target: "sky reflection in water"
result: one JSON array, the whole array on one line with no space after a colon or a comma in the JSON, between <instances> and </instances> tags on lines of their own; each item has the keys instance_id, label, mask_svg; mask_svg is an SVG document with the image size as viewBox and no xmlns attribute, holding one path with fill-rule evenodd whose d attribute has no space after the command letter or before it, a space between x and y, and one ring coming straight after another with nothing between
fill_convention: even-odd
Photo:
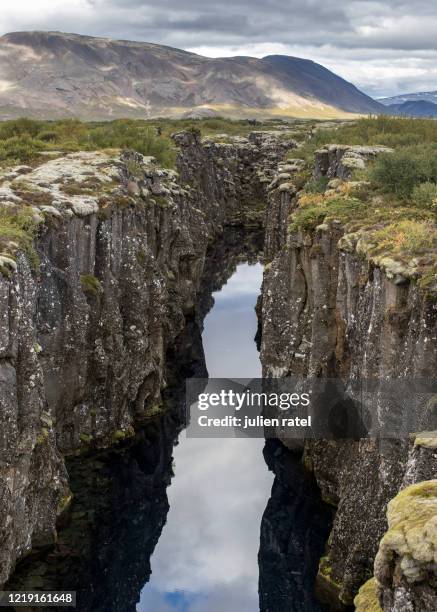
<instances>
[{"instance_id":1,"label":"sky reflection in water","mask_svg":"<svg viewBox=\"0 0 437 612\"><path fill-rule=\"evenodd\" d=\"M174 450L175 476L168 490L170 509L167 521L151 561L152 569L151 581L143 588L137 612L253 612L258 609L258 566L257 559L261 518L270 494L273 477L267 470L262 453L263 439L187 439L183 431ZM207 365L210 377L254 378L262 374L254 340L257 324L254 309L262 278L262 265L240 264L233 276L219 293L214 294L215 304L205 321L203 340Z\"/></svg>"}]
</instances>

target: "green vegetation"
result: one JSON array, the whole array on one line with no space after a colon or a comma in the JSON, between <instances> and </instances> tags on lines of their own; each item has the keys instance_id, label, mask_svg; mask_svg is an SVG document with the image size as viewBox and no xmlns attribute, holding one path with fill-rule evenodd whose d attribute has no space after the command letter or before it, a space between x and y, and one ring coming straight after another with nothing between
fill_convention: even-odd
<instances>
[{"instance_id":1,"label":"green vegetation","mask_svg":"<svg viewBox=\"0 0 437 612\"><path fill-rule=\"evenodd\" d=\"M296 231L300 229L307 231L313 229L321 223L335 220L339 220L345 223L351 220L365 217L365 210L362 202L356 198L343 198L325 199L316 197L308 198L301 198L300 206L292 217L292 222L290 226L291 231Z\"/></svg>"},{"instance_id":2,"label":"green vegetation","mask_svg":"<svg viewBox=\"0 0 437 612\"><path fill-rule=\"evenodd\" d=\"M378 591L378 584L375 578L373 577L363 584L354 600L354 604L356 608L356 612L382 612L382 609L379 603L377 589Z\"/></svg>"},{"instance_id":3,"label":"green vegetation","mask_svg":"<svg viewBox=\"0 0 437 612\"><path fill-rule=\"evenodd\" d=\"M80 441L81 441L85 444L89 444L92 442L93 438L94 437L90 434L84 433L80 433L79 436Z\"/></svg>"},{"instance_id":4,"label":"green vegetation","mask_svg":"<svg viewBox=\"0 0 437 612\"><path fill-rule=\"evenodd\" d=\"M42 121L26 119L17 120L0 123L0 163L7 165L34 162L38 159L42 151L67 152L120 148L131 148L145 155L154 155L162 165L173 166L175 159L175 151L174 146L168 134L158 134L156 127L151 122L130 120L117 120L112 122L86 123L74 120L50 121Z\"/></svg>"},{"instance_id":5,"label":"green vegetation","mask_svg":"<svg viewBox=\"0 0 437 612\"><path fill-rule=\"evenodd\" d=\"M344 124L336 129L317 131L311 141L289 153L288 158L301 158L307 161L306 171L311 166L315 150L326 144L388 145L394 148L394 152L380 155L366 169L357 171L353 177L356 182L343 183L334 195L332 189L325 192L328 181L309 179L299 200L299 206L290 218L290 231L310 231L321 225L326 225L337 219L350 237L343 240L343 245L359 243L358 252L382 264L396 262L406 270L412 261L413 276L418 274L420 286L428 289L437 286L437 226L436 222L437 202L437 122L432 120L378 117L359 120L353 123Z\"/></svg>"},{"instance_id":6,"label":"green vegetation","mask_svg":"<svg viewBox=\"0 0 437 612\"><path fill-rule=\"evenodd\" d=\"M396 117L380 116L378 117L363 118L356 121L339 123L338 127L317 130L309 141L305 142L297 149L290 150L287 157L291 159L301 158L312 164L315 151L328 144L363 145L379 145L397 148L433 145L437 143L437 122L429 119L419 119Z\"/></svg>"},{"instance_id":7,"label":"green vegetation","mask_svg":"<svg viewBox=\"0 0 437 612\"><path fill-rule=\"evenodd\" d=\"M432 145L416 145L395 150L393 153L382 155L376 160L370 170L370 177L385 193L392 193L401 198L405 199L410 198L415 188L424 183L430 183L435 185L437 182L437 144Z\"/></svg>"},{"instance_id":8,"label":"green vegetation","mask_svg":"<svg viewBox=\"0 0 437 612\"><path fill-rule=\"evenodd\" d=\"M412 200L416 206L424 208L428 208L437 211L437 183L427 182L414 186L412 193Z\"/></svg>"},{"instance_id":9,"label":"green vegetation","mask_svg":"<svg viewBox=\"0 0 437 612\"><path fill-rule=\"evenodd\" d=\"M80 279L82 287L84 293L92 296L96 296L100 294L103 290L100 282L95 276L87 274L89 275L81 275Z\"/></svg>"},{"instance_id":10,"label":"green vegetation","mask_svg":"<svg viewBox=\"0 0 437 612\"><path fill-rule=\"evenodd\" d=\"M304 191L307 193L324 193L326 189L329 179L326 177L322 177L318 179L312 179L307 182L304 187Z\"/></svg>"},{"instance_id":11,"label":"green vegetation","mask_svg":"<svg viewBox=\"0 0 437 612\"><path fill-rule=\"evenodd\" d=\"M257 128L248 120L234 120L219 118L192 120L161 119L147 120L120 119L109 122L92 122L86 123L75 120L44 121L23 118L0 123L0 166L7 166L23 163L35 163L41 158L41 154L48 151L64 153L70 152L126 148L132 149L142 154L156 157L159 163L165 167L174 167L177 150L170 136L177 131L191 129L200 130L202 137L225 133L229 135L245 135ZM269 124L270 129L275 126Z\"/></svg>"},{"instance_id":12,"label":"green vegetation","mask_svg":"<svg viewBox=\"0 0 437 612\"><path fill-rule=\"evenodd\" d=\"M39 258L33 246L33 239L37 229L38 223L35 219L35 214L30 206L0 206L0 255L12 258L17 250L22 250L26 252L33 268L37 269L39 265ZM9 276L8 269L2 265L1 272L5 275Z\"/></svg>"},{"instance_id":13,"label":"green vegetation","mask_svg":"<svg viewBox=\"0 0 437 612\"><path fill-rule=\"evenodd\" d=\"M317 131L309 143L317 148L330 143L354 145L382 145L394 148L437 143L437 122L433 120L383 116L363 118L353 122L342 124L337 128Z\"/></svg>"},{"instance_id":14,"label":"green vegetation","mask_svg":"<svg viewBox=\"0 0 437 612\"><path fill-rule=\"evenodd\" d=\"M429 221L420 221L404 219L394 223L390 223L382 228L373 232L372 239L373 246L369 251L373 256L388 251L396 255L400 254L411 257L427 253L437 249L437 236L434 229Z\"/></svg>"}]
</instances>

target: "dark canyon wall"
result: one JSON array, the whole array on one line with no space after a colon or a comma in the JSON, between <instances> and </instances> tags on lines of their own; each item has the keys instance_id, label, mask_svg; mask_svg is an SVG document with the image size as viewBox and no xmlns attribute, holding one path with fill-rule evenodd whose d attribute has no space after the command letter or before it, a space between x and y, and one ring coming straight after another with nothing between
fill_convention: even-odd
<instances>
[{"instance_id":1,"label":"dark canyon wall","mask_svg":"<svg viewBox=\"0 0 437 612\"><path fill-rule=\"evenodd\" d=\"M406 271L393 268L395 262L388 261L385 268L376 265L366 257L357 253L355 236L346 234L339 220L323 224L310 231L295 231L289 228L289 214L299 206L299 195L292 179L299 170L300 162L296 160L287 165L281 164L269 189L269 202L266 226L266 263L261 310L262 328L261 358L265 377L282 377L297 374L305 377L350 379L431 379L435 377L437 336L435 299L406 277ZM432 437L417 435L414 441L407 439L340 441L315 441L304 445L304 463L314 474L324 499L336 507L336 513L325 556L321 559L318 578L318 592L334 606L351 605L359 588L373 573L373 563L380 540L387 528L386 511L388 501L405 486L435 477L437 457ZM397 578L390 555L379 563L380 591L387 589L385 610L434 610L436 602L435 577L429 565L427 571L433 576L426 608L414 600L418 587L414 583L424 581L424 572L417 572L411 582L406 567L425 564L418 553L405 546L399 557ZM378 148L330 146L316 154L315 177L325 176L332 180L327 187L335 189L340 179L348 179L352 168L363 167L368 158L378 154ZM388 603L398 584L409 592L410 608ZM381 402L380 419L395 418ZM295 449L297 443L284 440L284 444ZM372 605L378 606L374 587Z\"/></svg>"},{"instance_id":2,"label":"dark canyon wall","mask_svg":"<svg viewBox=\"0 0 437 612\"><path fill-rule=\"evenodd\" d=\"M294 143L289 139L258 133L231 143L201 142L197 132L175 134L174 141L179 147L178 172L158 168L153 160L128 151L119 158L102 153L78 153L48 161L37 168L18 167L3 178L0 197L5 206L23 206L38 228L36 238L25 254L17 248L14 257L2 255L0 351L1 410L0 415L0 584L6 580L16 561L32 549L48 544L55 538L56 520L71 500L64 457L112 445L133 435L133 431L162 409L162 391L167 385L166 356L194 310L209 245L223 232L224 225L260 226L264 215L265 189L271 170Z\"/></svg>"}]
</instances>

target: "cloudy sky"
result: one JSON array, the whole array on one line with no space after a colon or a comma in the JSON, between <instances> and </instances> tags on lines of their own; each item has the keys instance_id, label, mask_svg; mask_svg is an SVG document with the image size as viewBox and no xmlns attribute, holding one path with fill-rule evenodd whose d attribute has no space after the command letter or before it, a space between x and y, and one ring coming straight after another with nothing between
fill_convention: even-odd
<instances>
[{"instance_id":1,"label":"cloudy sky","mask_svg":"<svg viewBox=\"0 0 437 612\"><path fill-rule=\"evenodd\" d=\"M34 29L49 29L167 44L211 56L248 55L261 57L273 53L288 54L312 59L325 65L372 95L390 95L404 92L437 89L437 3L433 0L389 0L384 2L368 0L268 0L118 0L14 0L0 15L0 32Z\"/></svg>"}]
</instances>

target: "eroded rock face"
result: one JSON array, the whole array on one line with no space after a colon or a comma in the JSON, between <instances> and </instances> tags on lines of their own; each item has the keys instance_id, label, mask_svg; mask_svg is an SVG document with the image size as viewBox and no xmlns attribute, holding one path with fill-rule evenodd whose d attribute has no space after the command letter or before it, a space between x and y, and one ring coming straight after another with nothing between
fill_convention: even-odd
<instances>
[{"instance_id":1,"label":"eroded rock face","mask_svg":"<svg viewBox=\"0 0 437 612\"><path fill-rule=\"evenodd\" d=\"M288 214L296 205L294 197L272 195L269 204L266 239L268 259L263 281L261 358L265 377L296 375L307 377L349 379L431 378L435 376L437 326L435 304L417 285L405 278L398 284L395 275L388 276L385 270L357 254L356 249L343 239L344 231L339 221L321 225L311 232L293 232L286 228ZM338 602L350 605L359 588L373 572L373 561L386 526L385 512L387 503L404 485L432 478L436 467L408 440L319 441L298 445L295 440L282 441L291 448L304 447L304 464L314 472L324 500L338 507L326 554L319 567L319 590ZM334 146L325 148L322 158L316 159L316 175L345 176L340 167L346 149ZM383 405L380 417L386 418Z\"/></svg>"},{"instance_id":2,"label":"eroded rock face","mask_svg":"<svg viewBox=\"0 0 437 612\"><path fill-rule=\"evenodd\" d=\"M331 178L338 178L346 180L350 178L353 171L365 168L367 162L382 153L387 153L392 152L392 149L382 146L377 146L343 145L332 144L319 149L315 154L314 178L326 177Z\"/></svg>"},{"instance_id":3,"label":"eroded rock face","mask_svg":"<svg viewBox=\"0 0 437 612\"><path fill-rule=\"evenodd\" d=\"M435 545L437 537L437 479L412 485L401 491L388 505L387 512L388 530L381 540L375 562L375 576L380 586L382 607L391 612L397 612L411 610L434 610L437 606L436 558Z\"/></svg>"},{"instance_id":4,"label":"eroded rock face","mask_svg":"<svg viewBox=\"0 0 437 612\"><path fill-rule=\"evenodd\" d=\"M62 455L72 455L111 445L131 435L150 415L161 411L162 391L167 385L166 355L193 312L209 244L223 232L224 225L261 226L263 219L264 188L274 167L294 142L265 133L224 143L201 142L197 133L181 133L174 137L180 147L179 172L158 168L154 160L128 151L119 158L103 153L76 153L48 161L38 168L20 167L4 173L0 190L0 207L24 209L38 228L35 249L29 247L27 255L11 240L1 264L0 287L0 381L1 385L0 428L0 584L4 583L18 559L36 546L53 541L57 516L69 502L68 480Z\"/></svg>"}]
</instances>

